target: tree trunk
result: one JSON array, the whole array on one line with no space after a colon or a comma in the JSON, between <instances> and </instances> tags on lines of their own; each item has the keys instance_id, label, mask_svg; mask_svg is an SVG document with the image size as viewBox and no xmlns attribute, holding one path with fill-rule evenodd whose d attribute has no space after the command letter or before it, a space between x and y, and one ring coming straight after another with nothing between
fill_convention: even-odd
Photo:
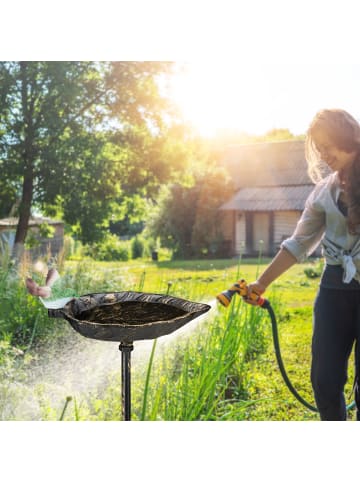
<instances>
[{"instance_id":1,"label":"tree trunk","mask_svg":"<svg viewBox=\"0 0 360 482\"><path fill-rule=\"evenodd\" d=\"M15 236L15 239L12 256L18 263L23 255L24 250L24 246L28 228L29 221L31 213L31 207L33 195L33 173L31 168L28 168L25 173L23 183L21 204L19 210L19 219Z\"/></svg>"},{"instance_id":2,"label":"tree trunk","mask_svg":"<svg viewBox=\"0 0 360 482\"><path fill-rule=\"evenodd\" d=\"M31 101L29 92L33 87L29 84L28 75L28 67L27 62L20 62L21 82L21 87L22 107L24 127L24 142L23 159L24 173L21 200L19 210L19 216L12 256L15 261L19 263L23 254L25 241L28 229L29 219L30 219L34 185L34 160L35 156L34 143L33 104Z\"/></svg>"}]
</instances>

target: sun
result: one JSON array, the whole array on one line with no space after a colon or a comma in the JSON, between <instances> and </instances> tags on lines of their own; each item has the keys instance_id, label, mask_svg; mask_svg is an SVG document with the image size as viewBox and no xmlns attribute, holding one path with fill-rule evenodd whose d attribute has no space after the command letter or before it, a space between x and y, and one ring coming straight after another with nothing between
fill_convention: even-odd
<instances>
[{"instance_id":1,"label":"sun","mask_svg":"<svg viewBox=\"0 0 360 482\"><path fill-rule=\"evenodd\" d=\"M169 95L180 110L184 121L191 125L201 136L213 137L217 132L225 130L235 130L255 134L261 134L273 127L272 113L268 106L271 95L263 81L263 77L259 68L245 66L238 63L223 63L215 61L206 63L200 62L194 62L179 66L170 83Z\"/></svg>"}]
</instances>

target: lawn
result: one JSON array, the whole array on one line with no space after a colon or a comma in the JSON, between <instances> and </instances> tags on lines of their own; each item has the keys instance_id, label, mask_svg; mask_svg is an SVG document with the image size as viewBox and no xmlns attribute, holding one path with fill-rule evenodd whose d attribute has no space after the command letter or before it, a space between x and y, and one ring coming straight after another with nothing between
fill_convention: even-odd
<instances>
[{"instance_id":1,"label":"lawn","mask_svg":"<svg viewBox=\"0 0 360 482\"><path fill-rule=\"evenodd\" d=\"M312 324L312 305L320 278L313 274L314 277L305 276L305 272L319 272L320 267L316 260L307 263L295 265L270 287L266 295L273 304L277 318L282 356L289 378L302 397L314 406L310 378L310 355ZM151 292L165 292L168 288L173 295L187 298L197 301L211 302L219 291L227 288L239 278L245 278L249 283L265 268L269 260L212 260L147 263L134 263L122 267L118 265L113 268L117 273L125 269L131 274L131 289L138 289ZM262 350L257 351L256 355L244 363L237 360L233 362L241 372L241 384L238 374L227 377L238 383L238 399L251 403L242 405L230 419L255 420L318 420L318 415L302 406L289 391L282 378L277 364L273 346L270 320L267 313L261 318L265 336ZM350 377L345 391L350 395L353 377L350 369ZM220 307L220 314L225 314L226 310ZM258 311L263 311L259 308L254 309ZM165 377L163 372L159 376ZM354 417L351 411L350 418ZM107 263L107 269L111 268Z\"/></svg>"},{"instance_id":2,"label":"lawn","mask_svg":"<svg viewBox=\"0 0 360 482\"><path fill-rule=\"evenodd\" d=\"M155 293L165 293L195 301L210 303L212 307L208 316L198 322L194 321L175 338L162 337L153 344L136 341L132 365L132 390L133 420L317 420L318 416L301 405L288 390L278 369L273 346L270 320L267 311L247 305L237 296L228 309L215 304L216 295L242 277L251 283L268 264L269 260L231 260L161 261L157 262L142 260L123 263L103 263L85 260L80 263L68 261L62 275L69 280L78 295L98 291L139 291ZM119 352L112 344L86 339L77 333L63 320L48 320L44 309L29 296L26 303L12 302L17 318L6 322L6 351L4 370L4 380L0 380L0 388L4 394L1 419L80 420L121 420L120 361ZM312 323L312 305L319 281L319 262L314 261L294 266L274 283L265 294L270 301L276 313L283 359L288 374L294 386L307 401L314 404L310 382L310 354ZM20 340L26 363L21 367L21 356L11 350L15 340ZM351 391L353 374L351 369L346 391L348 396ZM21 293L22 287L13 291L18 298ZM19 405L27 405L25 412ZM12 335L11 326L17 330ZM11 353L11 361L6 354Z\"/></svg>"}]
</instances>

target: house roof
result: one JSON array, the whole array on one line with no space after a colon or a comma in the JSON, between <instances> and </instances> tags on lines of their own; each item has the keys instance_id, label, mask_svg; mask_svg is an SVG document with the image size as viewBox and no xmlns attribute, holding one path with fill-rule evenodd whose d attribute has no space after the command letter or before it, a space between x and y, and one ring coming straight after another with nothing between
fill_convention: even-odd
<instances>
[{"instance_id":1,"label":"house roof","mask_svg":"<svg viewBox=\"0 0 360 482\"><path fill-rule=\"evenodd\" d=\"M47 217L31 217L29 221L29 226L37 226L46 223L50 225L61 224L63 224L63 222L58 220L54 220ZM0 227L16 227L18 223L18 218L12 217L8 217L10 218L6 218L0 219Z\"/></svg>"},{"instance_id":2,"label":"house roof","mask_svg":"<svg viewBox=\"0 0 360 482\"><path fill-rule=\"evenodd\" d=\"M226 203L219 208L225 210L258 211L278 211L297 210L302 211L307 198L313 189L313 185L305 185L301 186L278 186L258 187L244 188L240 190Z\"/></svg>"},{"instance_id":3,"label":"house roof","mask_svg":"<svg viewBox=\"0 0 360 482\"><path fill-rule=\"evenodd\" d=\"M290 141L283 141L242 145L230 145L226 150L223 157L222 163L232 175L234 184L237 190L241 187L264 186L293 185L313 184L307 173L307 166L305 155L304 140L292 140Z\"/></svg>"},{"instance_id":4,"label":"house roof","mask_svg":"<svg viewBox=\"0 0 360 482\"><path fill-rule=\"evenodd\" d=\"M307 163L305 158L304 141L300 140L283 141L254 144L229 146L224 155L223 164L232 175L236 193L229 201L222 205L219 209L228 210L255 211L290 210L303 210L307 198L314 186L307 172Z\"/></svg>"}]
</instances>

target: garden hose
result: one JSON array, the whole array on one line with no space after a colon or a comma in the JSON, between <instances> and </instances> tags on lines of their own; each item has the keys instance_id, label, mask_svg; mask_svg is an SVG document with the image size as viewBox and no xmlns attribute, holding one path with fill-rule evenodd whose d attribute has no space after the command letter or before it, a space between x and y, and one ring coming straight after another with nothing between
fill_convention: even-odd
<instances>
[{"instance_id":1,"label":"garden hose","mask_svg":"<svg viewBox=\"0 0 360 482\"><path fill-rule=\"evenodd\" d=\"M258 305L262 308L268 311L271 321L273 341L277 363L284 381L290 391L300 403L313 412L319 412L319 410L304 399L297 391L292 384L286 372L284 364L282 359L278 333L276 317L273 308L268 300L253 292L252 291L250 298ZM229 289L219 294L216 298L223 306L228 307L234 294L238 294L244 297L248 296L248 290L245 280L240 280ZM351 404L347 405L346 409L351 411L355 406L354 400Z\"/></svg>"}]
</instances>

